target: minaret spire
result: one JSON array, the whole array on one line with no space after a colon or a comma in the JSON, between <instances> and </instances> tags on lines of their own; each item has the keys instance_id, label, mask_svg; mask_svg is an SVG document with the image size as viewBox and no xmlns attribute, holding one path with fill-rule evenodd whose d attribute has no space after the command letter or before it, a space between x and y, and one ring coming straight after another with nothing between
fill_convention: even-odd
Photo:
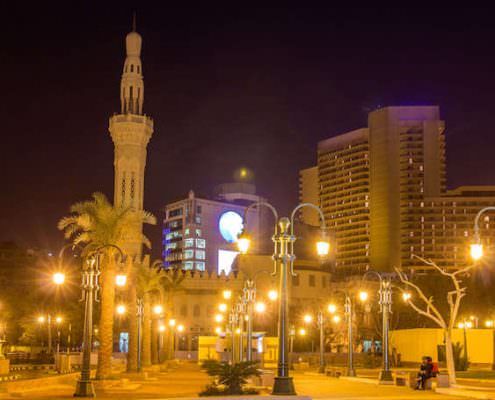
<instances>
[{"instance_id":1,"label":"minaret spire","mask_svg":"<svg viewBox=\"0 0 495 400\"><path fill-rule=\"evenodd\" d=\"M126 35L126 57L121 82L121 114L130 114L143 115L144 85L142 71L142 66L140 57L142 41L140 34L136 32L136 18L134 12L132 31Z\"/></svg>"}]
</instances>

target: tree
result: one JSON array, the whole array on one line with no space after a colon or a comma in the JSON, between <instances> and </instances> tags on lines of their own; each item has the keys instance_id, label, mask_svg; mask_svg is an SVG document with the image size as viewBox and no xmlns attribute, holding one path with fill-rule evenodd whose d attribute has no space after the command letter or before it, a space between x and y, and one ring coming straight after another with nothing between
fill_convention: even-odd
<instances>
[{"instance_id":1,"label":"tree","mask_svg":"<svg viewBox=\"0 0 495 400\"><path fill-rule=\"evenodd\" d=\"M170 317L173 317L174 305L174 299L176 292L182 289L182 283L186 277L185 274L176 270L168 270L163 276L162 283L161 296L165 302L165 307ZM171 329L167 329L165 339L165 359L172 359L174 356L174 335Z\"/></svg>"},{"instance_id":2,"label":"tree","mask_svg":"<svg viewBox=\"0 0 495 400\"><path fill-rule=\"evenodd\" d=\"M100 345L98 354L97 379L107 379L111 374L111 360L113 349L113 329L116 262L116 249L111 246L125 247L127 243L134 243L139 242L150 248L150 242L137 227L141 227L143 223L155 224L156 220L153 215L144 211L125 207L113 206L102 193L93 193L92 200L76 203L70 207L71 215L63 218L59 221L58 228L64 231L66 239L70 239L75 245L79 244L84 246L83 256L87 256L96 250L101 249L102 255L100 264L101 270L101 310L99 326Z\"/></svg>"},{"instance_id":3,"label":"tree","mask_svg":"<svg viewBox=\"0 0 495 400\"><path fill-rule=\"evenodd\" d=\"M446 353L446 361L449 378L451 384L456 384L456 373L453 349L452 334L458 314L461 302L466 294L466 287L462 286L462 282L461 277L466 276L468 272L474 268L477 264L473 264L461 269L458 269L452 272L438 266L434 261L416 256L415 257L438 272L443 276L449 279L453 290L447 291L446 296L448 307L447 311L442 313L435 303L432 296L428 297L421 287L411 281L405 272L396 267L395 269L401 282L408 288L412 289L417 293L419 304L411 296L406 300L408 305L412 307L418 314L428 318L438 326L444 330Z\"/></svg>"},{"instance_id":4,"label":"tree","mask_svg":"<svg viewBox=\"0 0 495 400\"><path fill-rule=\"evenodd\" d=\"M154 263L151 267L145 263L137 264L136 274L137 272L137 294L139 298L143 299L143 310L142 349L142 366L151 366L151 348L152 326L152 320L151 316L152 312L152 302L154 295L159 294L162 287L164 276L165 275L162 269L157 268L157 263Z\"/></svg>"}]
</instances>

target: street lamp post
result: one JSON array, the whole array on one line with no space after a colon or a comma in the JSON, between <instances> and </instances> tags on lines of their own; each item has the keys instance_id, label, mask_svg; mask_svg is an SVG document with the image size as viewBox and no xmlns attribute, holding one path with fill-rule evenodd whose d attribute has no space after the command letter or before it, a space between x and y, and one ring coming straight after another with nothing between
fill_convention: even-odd
<instances>
[{"instance_id":1,"label":"street lamp post","mask_svg":"<svg viewBox=\"0 0 495 400\"><path fill-rule=\"evenodd\" d=\"M379 273L375 271L367 271L363 277L364 281L370 273L378 277L380 283L379 296L379 301L380 311L382 314L382 341L383 367L379 375L379 383L384 384L391 384L393 381L392 373L390 369L389 354L389 323L392 304L392 284L390 280L385 278Z\"/></svg>"},{"instance_id":2,"label":"street lamp post","mask_svg":"<svg viewBox=\"0 0 495 400\"><path fill-rule=\"evenodd\" d=\"M320 340L320 353L319 368L319 372L324 374L325 370L324 347L325 347L324 338L324 318L322 310L319 310L317 316L317 323L319 328Z\"/></svg>"},{"instance_id":3,"label":"street lamp post","mask_svg":"<svg viewBox=\"0 0 495 400\"><path fill-rule=\"evenodd\" d=\"M245 209L243 225L246 230L248 213L251 208L264 206L270 209L274 216L276 222L272 239L274 243L274 251L273 256L275 269L274 273L279 273L279 299L278 340L278 358L277 375L275 378L272 394L277 395L294 395L296 394L292 377L289 376L289 358L288 354L289 346L289 309L288 305L289 299L288 293L289 289L289 276L295 275L293 265L295 259L294 248L294 243L296 240L294 233L294 219L300 209L304 207L310 207L314 209L319 213L323 234L326 234L326 227L323 214L318 207L310 203L303 203L299 205L292 211L291 218L285 217L279 218L276 209L270 204L266 202L257 202L250 205ZM243 230L238 240L239 249L245 253L249 246L249 240ZM317 251L323 255L328 255L329 243L320 241L317 245Z\"/></svg>"},{"instance_id":4,"label":"street lamp post","mask_svg":"<svg viewBox=\"0 0 495 400\"><path fill-rule=\"evenodd\" d=\"M479 221L482 215L483 214L488 211L495 211L495 206L490 206L481 209L477 214L474 221L474 241L470 247L470 253L473 260L476 261L480 260L483 256L483 246L481 242L480 232L479 225Z\"/></svg>"},{"instance_id":5,"label":"street lamp post","mask_svg":"<svg viewBox=\"0 0 495 400\"><path fill-rule=\"evenodd\" d=\"M97 248L86 260L85 266L83 263L82 280L82 299L85 303L85 308L82 363L80 377L76 384L76 389L73 397L95 397L95 392L91 377L90 364L93 329L93 301L99 302L98 292L100 288L98 280L100 273L100 265L101 249L108 247L115 248L119 253L121 262L124 257L122 250L118 247L114 245L109 244Z\"/></svg>"},{"instance_id":6,"label":"street lamp post","mask_svg":"<svg viewBox=\"0 0 495 400\"><path fill-rule=\"evenodd\" d=\"M143 299L138 297L137 302L137 342L138 345L137 350L137 372L141 372L142 368L141 364L142 352L141 347L142 337L142 327L144 310Z\"/></svg>"},{"instance_id":7,"label":"street lamp post","mask_svg":"<svg viewBox=\"0 0 495 400\"><path fill-rule=\"evenodd\" d=\"M347 292L345 295L345 306L344 304L345 315L347 319L348 346L348 358L346 375L352 377L356 376L356 372L354 367L353 348L353 313L352 300Z\"/></svg>"}]
</instances>

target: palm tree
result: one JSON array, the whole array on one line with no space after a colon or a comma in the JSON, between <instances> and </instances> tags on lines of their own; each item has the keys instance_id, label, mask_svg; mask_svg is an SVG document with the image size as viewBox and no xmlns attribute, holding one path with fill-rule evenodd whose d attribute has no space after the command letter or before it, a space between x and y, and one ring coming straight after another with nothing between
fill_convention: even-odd
<instances>
[{"instance_id":1,"label":"palm tree","mask_svg":"<svg viewBox=\"0 0 495 400\"><path fill-rule=\"evenodd\" d=\"M151 366L151 348L152 326L152 320L151 316L152 312L152 300L155 294L159 294L162 286L162 281L164 278L164 274L163 270L157 267L156 261L151 267L143 263L138 265L137 271L137 296L143 299L143 311L142 350L142 366ZM161 266L161 261L159 263Z\"/></svg>"},{"instance_id":2,"label":"palm tree","mask_svg":"<svg viewBox=\"0 0 495 400\"><path fill-rule=\"evenodd\" d=\"M133 244L138 243L150 247L150 242L137 227L141 227L143 223L156 224L156 218L151 214L141 210L113 206L102 193L93 193L92 200L76 203L70 207L70 215L61 219L58 224L58 228L64 231L65 237L73 242L84 246L84 255L100 248L103 255L101 262L101 311L99 327L100 345L98 354L97 379L105 379L111 375L111 358L113 350L113 330L116 264L115 260L116 250L108 245L115 245L123 248L125 254L129 243Z\"/></svg>"},{"instance_id":3,"label":"palm tree","mask_svg":"<svg viewBox=\"0 0 495 400\"><path fill-rule=\"evenodd\" d=\"M163 275L162 284L162 288L161 293L162 297L165 301L166 309L170 316L173 316L174 306L174 298L177 292L182 289L182 283L187 276L177 270L169 270ZM172 359L174 355L174 351L173 347L174 343L174 335L169 328L166 332L165 342L166 340L165 351L165 359Z\"/></svg>"}]
</instances>

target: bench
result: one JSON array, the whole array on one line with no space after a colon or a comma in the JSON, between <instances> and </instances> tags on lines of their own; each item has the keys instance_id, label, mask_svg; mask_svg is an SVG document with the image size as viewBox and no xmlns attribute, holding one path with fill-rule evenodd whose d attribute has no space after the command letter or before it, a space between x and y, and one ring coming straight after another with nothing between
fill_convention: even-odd
<instances>
[{"instance_id":1,"label":"bench","mask_svg":"<svg viewBox=\"0 0 495 400\"><path fill-rule=\"evenodd\" d=\"M394 371L393 373L394 381L396 386L404 386L412 388L415 388L417 383L417 374L416 372L406 371Z\"/></svg>"},{"instance_id":2,"label":"bench","mask_svg":"<svg viewBox=\"0 0 495 400\"><path fill-rule=\"evenodd\" d=\"M337 378L346 374L346 368L344 367L331 366L327 366L325 369L325 375L328 376L335 377Z\"/></svg>"}]
</instances>

